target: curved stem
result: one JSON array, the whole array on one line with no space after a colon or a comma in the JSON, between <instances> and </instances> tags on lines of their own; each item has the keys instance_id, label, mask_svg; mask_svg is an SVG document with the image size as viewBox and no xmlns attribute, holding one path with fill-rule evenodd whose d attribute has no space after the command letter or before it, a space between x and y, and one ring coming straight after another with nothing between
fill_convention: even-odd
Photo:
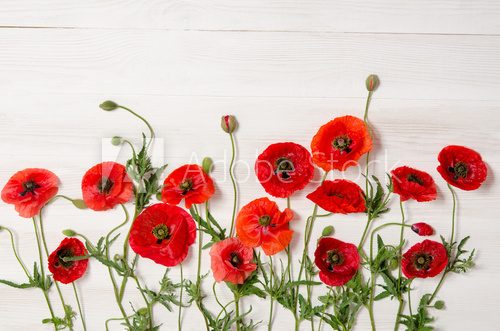
<instances>
[{"instance_id":1,"label":"curved stem","mask_svg":"<svg viewBox=\"0 0 500 331\"><path fill-rule=\"evenodd\" d=\"M76 282L72 282L72 285L75 297L80 315L81 320L83 328L84 331L86 331L86 324L85 319L79 297L75 283Z\"/></svg>"},{"instance_id":2,"label":"curved stem","mask_svg":"<svg viewBox=\"0 0 500 331\"><path fill-rule=\"evenodd\" d=\"M133 275L132 277L134 280L146 305L147 311L148 309L149 321L149 326L151 329L153 328L153 324L152 307L149 301L145 295L144 292L144 290L141 285L137 276Z\"/></svg>"},{"instance_id":3,"label":"curved stem","mask_svg":"<svg viewBox=\"0 0 500 331\"><path fill-rule=\"evenodd\" d=\"M231 238L234 234L234 225L237 206L237 189L236 182L234 177L233 168L236 154L236 150L234 138L232 133L229 133L230 138L231 142L232 154L229 167L229 173L232 184L233 190L233 207L231 221L231 225L229 235Z\"/></svg>"},{"instance_id":4,"label":"curved stem","mask_svg":"<svg viewBox=\"0 0 500 331\"><path fill-rule=\"evenodd\" d=\"M135 112L129 108L121 105L119 105L117 106L129 112L138 118L145 123L148 128L150 132L150 142L148 143L148 147L149 145L154 138L155 136L154 130L153 129L149 122L143 117Z\"/></svg>"},{"instance_id":5,"label":"curved stem","mask_svg":"<svg viewBox=\"0 0 500 331\"><path fill-rule=\"evenodd\" d=\"M400 315L402 311L403 303L404 303L401 292L401 287L402 269L401 265L402 253L402 249L404 238L405 213L404 212L403 202L400 198L400 209L402 218L401 223L402 224L400 232L399 250L398 261L398 273L397 288L398 298L397 298L399 302L398 307L394 329L394 331L397 331L399 328Z\"/></svg>"},{"instance_id":6,"label":"curved stem","mask_svg":"<svg viewBox=\"0 0 500 331\"><path fill-rule=\"evenodd\" d=\"M73 330L73 324L70 316L67 315L66 309L67 305L66 304L61 290L58 281L54 280L54 283L63 308L64 314L65 312L65 317L68 317L67 320L68 326L70 330ZM45 233L43 225L42 213L43 207L40 211L38 217L39 215L40 230L43 246L47 257L50 255L45 237Z\"/></svg>"},{"instance_id":7,"label":"curved stem","mask_svg":"<svg viewBox=\"0 0 500 331\"><path fill-rule=\"evenodd\" d=\"M20 258L16 248L15 241L13 233L9 228L1 226L3 227L1 228L5 230L9 233L12 249L14 254L19 264L22 268L28 279L31 279L31 276L25 265Z\"/></svg>"},{"instance_id":8,"label":"curved stem","mask_svg":"<svg viewBox=\"0 0 500 331\"><path fill-rule=\"evenodd\" d=\"M179 301L178 320L178 330L181 331L181 322L182 308L183 302L182 304L183 294L184 281L183 274L183 269L182 264L183 263L179 264L180 270L180 281L181 283Z\"/></svg>"},{"instance_id":9,"label":"curved stem","mask_svg":"<svg viewBox=\"0 0 500 331\"><path fill-rule=\"evenodd\" d=\"M44 282L42 290L45 299L51 316L52 320L55 321L55 317L51 302L49 297L47 293L47 289L45 289L45 279L44 262L42 254L42 250L41 245L38 229L35 218L32 218L37 244L39 258L40 264L40 273L42 281ZM54 329L57 330L57 329L54 324Z\"/></svg>"}]
</instances>

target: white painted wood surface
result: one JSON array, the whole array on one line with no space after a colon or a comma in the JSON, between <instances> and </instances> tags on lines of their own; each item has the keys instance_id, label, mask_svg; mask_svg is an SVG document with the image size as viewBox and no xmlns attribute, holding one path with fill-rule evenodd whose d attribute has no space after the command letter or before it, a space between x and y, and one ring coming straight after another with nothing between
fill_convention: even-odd
<instances>
[{"instance_id":1,"label":"white painted wood surface","mask_svg":"<svg viewBox=\"0 0 500 331\"><path fill-rule=\"evenodd\" d=\"M500 165L500 93L500 2L492 0L466 1L445 0L435 1L232 1L61 1L1 1L0 6L0 114L1 186L18 169L36 166L53 170L62 180L61 193L78 198L81 176L91 165L112 157L115 152L103 138L115 135L137 137L144 128L125 112L104 113L97 106L103 99L112 99L135 109L151 120L164 144L157 156L170 164L169 169L207 155L226 162L230 145L219 127L219 116L228 113L236 114L241 124L237 134L241 163L238 167L242 204L265 193L244 164L252 165L256 155L270 143L287 140L307 145L319 126L334 117L345 114L362 115L365 95L364 78L370 73L379 73L382 83L374 98L370 117L376 133L376 158L382 161L374 167L379 175L397 165L407 164L429 171L439 183L440 200L429 204L407 203L408 219L430 221L440 233L449 234L451 199L435 168L437 152L447 144L464 144L480 151L490 167L489 181L477 192L459 192L459 236L471 235L471 244L478 248L477 267L467 276L451 276L440 294L448 308L438 314L437 330L496 330L500 324L497 252L500 248L499 197L496 170ZM62 201L47 209L46 228L52 249L62 238L61 229L74 228L95 239L122 221L120 210L101 213L76 210ZM39 291L21 291L1 286L0 291L0 330L50 330L39 323L48 314ZM118 314L104 267L93 262L86 277L79 283L90 331L103 330L104 320ZM29 264L37 258L31 223L17 216L12 207L1 203L0 223L16 229L22 258ZM335 217L317 222L315 239L325 224L334 224L337 236L347 241L358 241L365 221L362 216ZM228 224L232 192L220 162L214 174L219 189L213 203L214 214ZM7 235L0 232L0 277L22 281L20 270L11 253ZM298 217L292 227L300 234L312 206L304 197L315 185L311 185L291 200ZM395 302L387 302L376 307L379 330L392 330ZM155 287L163 271L159 266L141 259L140 271L149 286ZM253 307L252 318L267 322L267 302L255 300L244 302L245 308ZM184 330L199 330L201 319L195 307L184 314ZM157 308L156 317L168 330L176 328L176 314ZM290 330L291 320L288 312L278 309L274 330ZM436 284L434 280L418 281L415 297ZM369 322L365 311L360 316L357 330L367 330ZM187 262L187 278L195 278L194 258ZM397 208L380 222L399 219ZM130 287L131 301L135 304L142 302ZM387 231L386 240L397 240L396 232ZM351 170L346 177L356 180L359 174ZM294 241L296 254L301 248L298 236ZM206 258L202 266L207 273L210 266ZM72 299L71 288L64 288L67 297ZM227 301L229 297L221 288L221 296ZM176 278L179 269L172 269L171 275ZM205 284L211 287L211 274ZM121 330L115 323L112 330Z\"/></svg>"}]
</instances>

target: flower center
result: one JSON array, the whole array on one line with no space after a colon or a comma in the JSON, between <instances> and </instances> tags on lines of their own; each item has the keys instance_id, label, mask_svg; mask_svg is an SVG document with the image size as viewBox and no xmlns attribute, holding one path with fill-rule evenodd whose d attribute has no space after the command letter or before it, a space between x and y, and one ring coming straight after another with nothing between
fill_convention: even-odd
<instances>
[{"instance_id":1,"label":"flower center","mask_svg":"<svg viewBox=\"0 0 500 331\"><path fill-rule=\"evenodd\" d=\"M193 189L193 183L191 179L186 179L186 180L182 182L179 186L180 190L182 190L182 195L184 195L186 194Z\"/></svg>"},{"instance_id":2,"label":"flower center","mask_svg":"<svg viewBox=\"0 0 500 331\"><path fill-rule=\"evenodd\" d=\"M415 174L411 173L413 174L408 175L407 179L409 182L418 183L419 185L423 185L423 180Z\"/></svg>"},{"instance_id":3,"label":"flower center","mask_svg":"<svg viewBox=\"0 0 500 331\"><path fill-rule=\"evenodd\" d=\"M30 181L25 182L22 184L24 191L22 191L19 195L24 197L26 194L30 193L35 194L35 191L36 189L42 187L36 183L32 180L28 180Z\"/></svg>"},{"instance_id":4,"label":"flower center","mask_svg":"<svg viewBox=\"0 0 500 331\"><path fill-rule=\"evenodd\" d=\"M449 171L454 174L454 180L458 180L460 176L460 178L466 178L467 176L468 171L466 163L462 162L458 162L453 166L455 167L449 167Z\"/></svg>"},{"instance_id":5,"label":"flower center","mask_svg":"<svg viewBox=\"0 0 500 331\"><path fill-rule=\"evenodd\" d=\"M283 158L279 158L276 162L276 167L275 174L280 175L282 179L287 180L291 178L290 173L294 171L295 169L293 164L289 159L282 157Z\"/></svg>"},{"instance_id":6,"label":"flower center","mask_svg":"<svg viewBox=\"0 0 500 331\"><path fill-rule=\"evenodd\" d=\"M168 227L164 224L159 224L153 228L152 233L156 238L157 240L157 244L161 244L163 240L168 240L170 237L170 232Z\"/></svg>"},{"instance_id":7,"label":"flower center","mask_svg":"<svg viewBox=\"0 0 500 331\"><path fill-rule=\"evenodd\" d=\"M269 226L271 222L271 217L268 215L264 215L259 218L259 224L262 226Z\"/></svg>"},{"instance_id":8,"label":"flower center","mask_svg":"<svg viewBox=\"0 0 500 331\"><path fill-rule=\"evenodd\" d=\"M57 267L62 266L62 267L67 269L71 267L74 263L74 261L65 261L64 258L69 258L74 256L73 252L69 249L62 249L58 251L57 255L58 259L55 263L56 268Z\"/></svg>"},{"instance_id":9,"label":"flower center","mask_svg":"<svg viewBox=\"0 0 500 331\"><path fill-rule=\"evenodd\" d=\"M416 255L414 262L416 269L421 270L428 270L432 261L432 256L428 254L424 253L423 253Z\"/></svg>"},{"instance_id":10,"label":"flower center","mask_svg":"<svg viewBox=\"0 0 500 331\"><path fill-rule=\"evenodd\" d=\"M334 270L334 266L335 266L339 265L343 263L344 259L343 255L337 250L332 250L327 252L327 256L326 261L325 261L327 265L329 270L332 271Z\"/></svg>"},{"instance_id":11,"label":"flower center","mask_svg":"<svg viewBox=\"0 0 500 331\"><path fill-rule=\"evenodd\" d=\"M336 137L332 142L332 146L336 149L342 152L346 152L347 153L351 152L351 150L350 146L352 143L352 141L348 136L344 135L342 136Z\"/></svg>"},{"instance_id":12,"label":"flower center","mask_svg":"<svg viewBox=\"0 0 500 331\"><path fill-rule=\"evenodd\" d=\"M230 256L230 262L233 267L237 268L240 264L240 259L237 253L236 252L232 252Z\"/></svg>"},{"instance_id":13,"label":"flower center","mask_svg":"<svg viewBox=\"0 0 500 331\"><path fill-rule=\"evenodd\" d=\"M97 187L100 193L108 194L111 190L114 184L109 178L105 177L103 177L98 184Z\"/></svg>"}]
</instances>

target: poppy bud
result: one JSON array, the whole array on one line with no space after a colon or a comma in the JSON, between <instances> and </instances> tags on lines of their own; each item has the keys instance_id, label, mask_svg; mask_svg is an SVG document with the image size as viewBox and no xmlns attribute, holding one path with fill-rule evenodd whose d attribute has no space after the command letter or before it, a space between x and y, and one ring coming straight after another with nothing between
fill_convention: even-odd
<instances>
[{"instance_id":1,"label":"poppy bud","mask_svg":"<svg viewBox=\"0 0 500 331\"><path fill-rule=\"evenodd\" d=\"M72 237L76 236L77 233L73 230L69 229L66 229L62 231L63 235L64 235L68 237Z\"/></svg>"},{"instance_id":2,"label":"poppy bud","mask_svg":"<svg viewBox=\"0 0 500 331\"><path fill-rule=\"evenodd\" d=\"M322 233L322 237L327 237L333 234L334 230L334 227L330 225L328 226L327 226L323 229Z\"/></svg>"},{"instance_id":3,"label":"poppy bud","mask_svg":"<svg viewBox=\"0 0 500 331\"><path fill-rule=\"evenodd\" d=\"M112 101L108 100L106 101L105 101L99 105L100 108L106 111L112 111L118 108L118 104Z\"/></svg>"},{"instance_id":4,"label":"poppy bud","mask_svg":"<svg viewBox=\"0 0 500 331\"><path fill-rule=\"evenodd\" d=\"M123 138L118 136L114 136L111 140L111 144L115 146L118 146L122 144L123 142Z\"/></svg>"},{"instance_id":5,"label":"poppy bud","mask_svg":"<svg viewBox=\"0 0 500 331\"><path fill-rule=\"evenodd\" d=\"M444 309L445 305L444 301L440 300L438 300L434 305L434 306L437 310L441 310Z\"/></svg>"},{"instance_id":6,"label":"poppy bud","mask_svg":"<svg viewBox=\"0 0 500 331\"><path fill-rule=\"evenodd\" d=\"M366 87L369 92L373 91L377 89L379 85L379 79L377 75L373 74L372 74L368 76L366 80Z\"/></svg>"},{"instance_id":7,"label":"poppy bud","mask_svg":"<svg viewBox=\"0 0 500 331\"><path fill-rule=\"evenodd\" d=\"M142 308L137 311L138 315L142 316L146 316L150 313L149 312L148 308Z\"/></svg>"},{"instance_id":8,"label":"poppy bud","mask_svg":"<svg viewBox=\"0 0 500 331\"><path fill-rule=\"evenodd\" d=\"M208 174L211 172L213 166L213 162L211 158L209 157L205 157L202 162L202 168L205 173Z\"/></svg>"},{"instance_id":9,"label":"poppy bud","mask_svg":"<svg viewBox=\"0 0 500 331\"><path fill-rule=\"evenodd\" d=\"M418 222L420 223L416 223L411 226L412 231L413 231L420 236L430 236L434 234L434 230L431 226L426 223L422 222Z\"/></svg>"},{"instance_id":10,"label":"poppy bud","mask_svg":"<svg viewBox=\"0 0 500 331\"><path fill-rule=\"evenodd\" d=\"M393 258L388 261L387 265L390 271L391 270L395 270L398 266L399 264L397 259L395 258Z\"/></svg>"},{"instance_id":11,"label":"poppy bud","mask_svg":"<svg viewBox=\"0 0 500 331\"><path fill-rule=\"evenodd\" d=\"M221 119L221 126L223 130L227 133L231 133L235 130L237 125L236 118L232 115L223 115Z\"/></svg>"}]
</instances>

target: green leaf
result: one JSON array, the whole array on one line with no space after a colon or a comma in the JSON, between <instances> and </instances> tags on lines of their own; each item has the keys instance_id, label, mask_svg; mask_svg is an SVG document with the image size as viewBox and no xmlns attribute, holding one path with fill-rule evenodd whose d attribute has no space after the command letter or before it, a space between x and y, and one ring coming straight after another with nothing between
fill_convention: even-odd
<instances>
[{"instance_id":1,"label":"green leaf","mask_svg":"<svg viewBox=\"0 0 500 331\"><path fill-rule=\"evenodd\" d=\"M11 287L20 289L33 288L37 287L37 285L33 283L23 283L19 284L11 281L0 279L0 283Z\"/></svg>"},{"instance_id":2,"label":"green leaf","mask_svg":"<svg viewBox=\"0 0 500 331\"><path fill-rule=\"evenodd\" d=\"M73 205L77 208L80 209L86 209L88 208L84 201L81 199L74 199L72 200L71 200Z\"/></svg>"}]
</instances>

